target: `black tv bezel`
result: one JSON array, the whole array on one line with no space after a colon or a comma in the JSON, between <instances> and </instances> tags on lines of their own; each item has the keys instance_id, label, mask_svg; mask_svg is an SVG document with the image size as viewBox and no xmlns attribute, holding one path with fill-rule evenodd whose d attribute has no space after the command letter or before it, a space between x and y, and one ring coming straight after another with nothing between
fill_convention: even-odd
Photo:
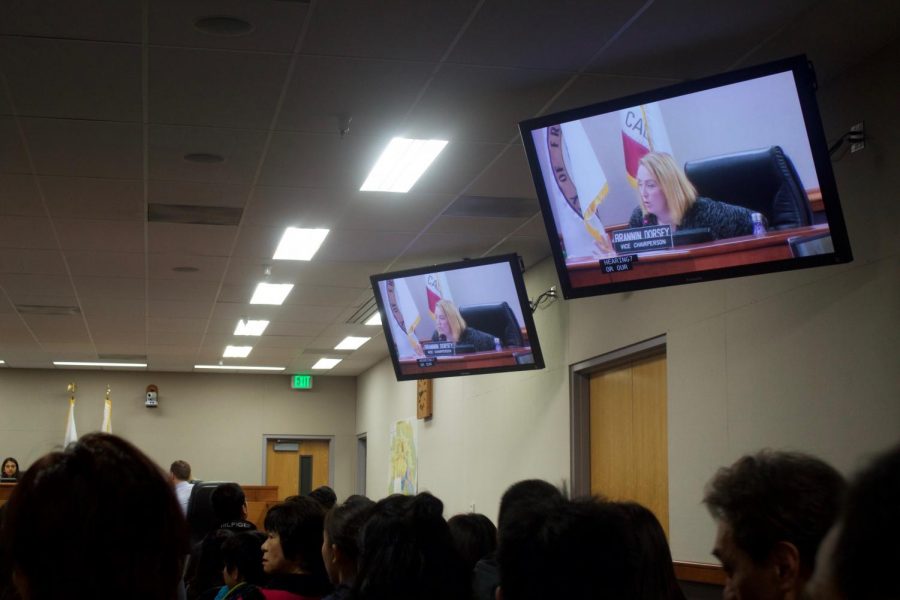
<instances>
[{"instance_id":1,"label":"black tv bezel","mask_svg":"<svg viewBox=\"0 0 900 600\"><path fill-rule=\"evenodd\" d=\"M817 88L813 66L804 55L793 57L673 85L538 117L520 122L519 129L534 183L558 276L564 297L568 299L602 295L692 283L845 263L852 261L852 253L831 164L829 152L815 95ZM834 249L833 253L763 262L671 275L655 276L629 281L574 287L571 282L534 142L532 131L549 126L613 112L638 105L667 99L784 72L792 72L797 92Z\"/></svg>"},{"instance_id":2,"label":"black tv bezel","mask_svg":"<svg viewBox=\"0 0 900 600\"><path fill-rule=\"evenodd\" d=\"M392 363L397 380L402 381L487 374L504 372L523 371L542 369L545 365L525 286L520 260L517 254L506 254L490 257L431 265L416 268L371 275L370 281L382 321L382 329L387 341ZM442 371L426 374L403 374L389 322L389 315L380 292L379 283L391 279L418 276L430 273L445 272L467 268L504 263L508 264L514 283L534 362L507 366L482 368L474 370L460 369L449 371Z\"/></svg>"}]
</instances>

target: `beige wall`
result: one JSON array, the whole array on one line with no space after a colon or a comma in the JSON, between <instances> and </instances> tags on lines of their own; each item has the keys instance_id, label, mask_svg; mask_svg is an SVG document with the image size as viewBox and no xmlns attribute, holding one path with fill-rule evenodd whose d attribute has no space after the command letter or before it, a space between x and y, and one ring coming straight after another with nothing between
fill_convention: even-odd
<instances>
[{"instance_id":1,"label":"beige wall","mask_svg":"<svg viewBox=\"0 0 900 600\"><path fill-rule=\"evenodd\" d=\"M288 375L230 375L226 374L28 370L0 369L0 454L17 456L23 468L45 453L59 447L63 441L68 405L67 382L77 382L76 424L80 435L100 428L106 384L111 384L113 407L113 432L130 440L166 469L175 458L190 461L195 478L233 480L250 485L263 483L263 435L287 435L334 436L334 487L340 498L355 492L356 450L355 425L356 379L344 377L314 377L315 388L311 391L291 391ZM152 382L159 387L159 408L149 409L144 406L145 387Z\"/></svg>"},{"instance_id":2,"label":"beige wall","mask_svg":"<svg viewBox=\"0 0 900 600\"><path fill-rule=\"evenodd\" d=\"M900 439L900 257L899 217L900 153L895 142L900 136L896 99L900 94L896 67L900 46L895 44L818 92L829 141L863 118L871 140L864 152L833 164L856 259L852 264L561 302L536 312L535 319L548 365L542 372L434 380L434 421L419 425L419 485L445 499L447 516L474 507L494 519L500 495L509 484L524 477L541 477L557 483L569 475L568 365L665 333L668 351L670 518L672 551L676 559L709 562L714 526L701 503L703 486L717 467L762 447L801 449L820 455L848 473L869 456ZM415 416L414 385L395 382L390 366L384 362L360 377L357 430L368 434L368 494L383 497L387 487L388 435L391 420ZM531 298L556 282L552 266L547 260L525 276Z\"/></svg>"}]
</instances>

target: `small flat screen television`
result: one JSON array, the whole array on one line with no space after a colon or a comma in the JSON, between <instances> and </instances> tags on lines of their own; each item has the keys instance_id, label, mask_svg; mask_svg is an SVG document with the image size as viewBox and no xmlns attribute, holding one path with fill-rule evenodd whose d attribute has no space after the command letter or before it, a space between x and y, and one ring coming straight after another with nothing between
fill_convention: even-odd
<instances>
[{"instance_id":1,"label":"small flat screen television","mask_svg":"<svg viewBox=\"0 0 900 600\"><path fill-rule=\"evenodd\" d=\"M370 276L397 379L408 380L544 368L544 364L517 254L486 258L431 266Z\"/></svg>"},{"instance_id":2,"label":"small flat screen television","mask_svg":"<svg viewBox=\"0 0 900 600\"><path fill-rule=\"evenodd\" d=\"M564 296L572 298L847 262L853 260L816 101L814 72L806 58L801 56L528 120L519 124Z\"/></svg>"}]
</instances>

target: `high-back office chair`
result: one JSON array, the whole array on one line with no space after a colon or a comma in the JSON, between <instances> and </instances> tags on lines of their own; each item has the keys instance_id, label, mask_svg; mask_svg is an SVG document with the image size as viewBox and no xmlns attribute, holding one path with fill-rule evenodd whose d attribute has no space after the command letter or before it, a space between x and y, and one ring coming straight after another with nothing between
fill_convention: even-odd
<instances>
[{"instance_id":1,"label":"high-back office chair","mask_svg":"<svg viewBox=\"0 0 900 600\"><path fill-rule=\"evenodd\" d=\"M190 540L192 547L197 544L210 532L216 529L220 523L214 512L211 500L211 495L215 489L227 482L217 481L199 481L194 483L188 503L187 518L190 531Z\"/></svg>"},{"instance_id":2,"label":"high-back office chair","mask_svg":"<svg viewBox=\"0 0 900 600\"><path fill-rule=\"evenodd\" d=\"M506 301L499 303L472 305L460 307L460 313L468 326L482 331L500 339L503 346L523 346L524 342L520 327L513 311Z\"/></svg>"},{"instance_id":3,"label":"high-back office chair","mask_svg":"<svg viewBox=\"0 0 900 600\"><path fill-rule=\"evenodd\" d=\"M807 196L793 164L778 145L767 148L713 157L685 163L685 174L697 189L699 195L720 201L745 207L765 215L769 229L786 229L812 224L812 214Z\"/></svg>"}]
</instances>

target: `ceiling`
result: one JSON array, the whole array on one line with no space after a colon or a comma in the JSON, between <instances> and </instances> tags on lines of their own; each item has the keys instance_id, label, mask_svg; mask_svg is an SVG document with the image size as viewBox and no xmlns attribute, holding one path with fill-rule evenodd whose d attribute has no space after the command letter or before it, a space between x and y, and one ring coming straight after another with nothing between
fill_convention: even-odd
<instances>
[{"instance_id":1,"label":"ceiling","mask_svg":"<svg viewBox=\"0 0 900 600\"><path fill-rule=\"evenodd\" d=\"M803 52L814 61L821 84L897 38L898 9L895 1L605 0L396 0L392 1L184 0L10 0L0 3L0 357L11 368L50 368L53 360L145 359L153 371L192 371L195 364L284 366L288 372L306 371L322 356L344 358L328 375L358 375L388 355L380 329L353 322L372 309L368 275L396 269L510 252L519 252L528 268L550 254L517 128L519 120ZM449 146L408 194L364 193L359 188L390 136L448 138ZM311 262L272 261L275 248L286 226L330 228L330 235ZM147 221L152 205L185 205L238 209L236 225L214 225ZM296 283L284 306L249 305L257 282ZM202 31L195 25L201 18L225 16L246 21L251 31L227 35ZM231 333L240 317L272 320L262 338L238 338ZM373 336L355 352L332 350L345 335ZM225 345L253 345L247 359L221 359ZM189 154L219 155L220 162L186 161ZM212 23L227 30L233 20ZM348 117L349 133L339 132Z\"/></svg>"}]
</instances>

